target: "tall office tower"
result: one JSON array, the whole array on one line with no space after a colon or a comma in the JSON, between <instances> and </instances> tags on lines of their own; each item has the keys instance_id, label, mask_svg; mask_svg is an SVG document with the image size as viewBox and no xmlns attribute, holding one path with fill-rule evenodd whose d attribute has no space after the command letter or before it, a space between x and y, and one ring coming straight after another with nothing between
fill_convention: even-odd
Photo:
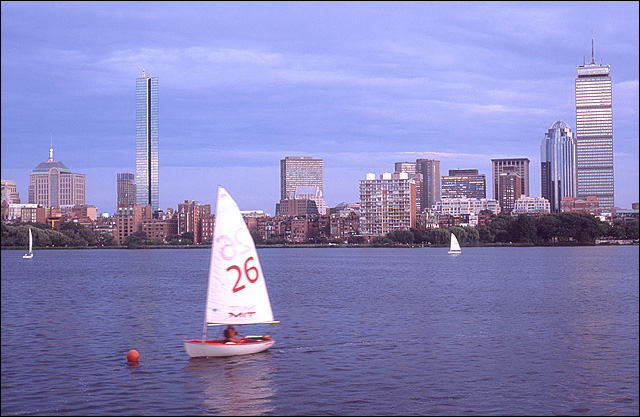
<instances>
[{"instance_id":1,"label":"tall office tower","mask_svg":"<svg viewBox=\"0 0 640 417\"><path fill-rule=\"evenodd\" d=\"M150 205L154 214L158 213L159 207L158 144L158 77L148 77L144 70L142 77L136 79L136 155L137 203L143 207Z\"/></svg>"},{"instance_id":2,"label":"tall office tower","mask_svg":"<svg viewBox=\"0 0 640 417\"><path fill-rule=\"evenodd\" d=\"M595 196L599 200L601 208L614 208L613 128L612 115L612 85L609 73L609 65L595 63L592 40L592 62L577 67L577 76L575 80L576 110L577 175L577 197L584 199L589 196Z\"/></svg>"},{"instance_id":3,"label":"tall office tower","mask_svg":"<svg viewBox=\"0 0 640 417\"><path fill-rule=\"evenodd\" d=\"M323 160L310 157L285 157L280 163L280 169L281 193L280 200L286 200L291 198L292 193L295 194L299 186L311 186L318 187L321 193L319 198L323 198Z\"/></svg>"},{"instance_id":4,"label":"tall office tower","mask_svg":"<svg viewBox=\"0 0 640 417\"><path fill-rule=\"evenodd\" d=\"M416 226L415 180L409 178L409 174L404 172L395 174L386 173L381 175L377 180L374 174L368 173L365 180L360 180L359 192L360 196L360 233L364 235L373 235L380 236L396 230L405 230Z\"/></svg>"},{"instance_id":5,"label":"tall office tower","mask_svg":"<svg viewBox=\"0 0 640 417\"><path fill-rule=\"evenodd\" d=\"M514 209L516 200L520 199L522 194L521 185L522 184L520 175L516 172L502 172L499 176L499 192L498 201L501 209L501 213L510 214Z\"/></svg>"},{"instance_id":6,"label":"tall office tower","mask_svg":"<svg viewBox=\"0 0 640 417\"><path fill-rule=\"evenodd\" d=\"M137 198L136 185L134 181L134 175L129 172L124 173L117 173L117 207L128 206L136 204Z\"/></svg>"},{"instance_id":7,"label":"tall office tower","mask_svg":"<svg viewBox=\"0 0 640 417\"><path fill-rule=\"evenodd\" d=\"M473 198L482 199L486 198L486 178L484 174L479 174L477 169L461 169L457 170L449 170L449 176L442 176L441 198Z\"/></svg>"},{"instance_id":8,"label":"tall office tower","mask_svg":"<svg viewBox=\"0 0 640 417\"><path fill-rule=\"evenodd\" d=\"M86 191L86 181L85 174L72 173L62 162L54 160L52 147L50 147L48 160L39 164L32 172L30 176L30 183L28 191L30 204L39 204L46 207L59 208L62 206L85 205Z\"/></svg>"},{"instance_id":9,"label":"tall office tower","mask_svg":"<svg viewBox=\"0 0 640 417\"><path fill-rule=\"evenodd\" d=\"M416 159L416 173L423 174L422 198L420 207L423 210L432 208L433 204L441 198L441 191L440 187L441 183L440 172L440 161L427 159Z\"/></svg>"},{"instance_id":10,"label":"tall office tower","mask_svg":"<svg viewBox=\"0 0 640 417\"><path fill-rule=\"evenodd\" d=\"M562 199L567 196L575 198L577 191L576 181L577 177L576 162L576 139L568 124L562 121L556 121L549 128L541 145L541 196L549 201L551 212L559 213Z\"/></svg>"},{"instance_id":11,"label":"tall office tower","mask_svg":"<svg viewBox=\"0 0 640 417\"><path fill-rule=\"evenodd\" d=\"M499 186L500 174L504 172L517 172L521 180L521 188L522 195L529 196L529 170L530 160L527 158L510 158L506 159L492 159L492 171L493 193L493 199L499 200L500 191Z\"/></svg>"},{"instance_id":12,"label":"tall office tower","mask_svg":"<svg viewBox=\"0 0 640 417\"><path fill-rule=\"evenodd\" d=\"M0 199L8 204L20 204L20 199L19 194L16 183L12 180L8 180L2 179L1 182L1 192L2 198Z\"/></svg>"}]
</instances>

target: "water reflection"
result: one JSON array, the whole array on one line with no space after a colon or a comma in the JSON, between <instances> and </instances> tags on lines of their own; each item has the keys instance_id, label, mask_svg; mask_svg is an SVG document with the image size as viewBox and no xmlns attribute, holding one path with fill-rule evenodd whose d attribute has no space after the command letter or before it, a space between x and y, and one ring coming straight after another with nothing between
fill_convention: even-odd
<instances>
[{"instance_id":1,"label":"water reflection","mask_svg":"<svg viewBox=\"0 0 640 417\"><path fill-rule=\"evenodd\" d=\"M252 355L223 358L191 358L185 366L186 377L195 383L202 383L202 388L205 399L202 404L202 414L243 415L260 415L272 412L275 408L271 403L277 392L273 378L274 370L272 353L267 351Z\"/></svg>"}]
</instances>

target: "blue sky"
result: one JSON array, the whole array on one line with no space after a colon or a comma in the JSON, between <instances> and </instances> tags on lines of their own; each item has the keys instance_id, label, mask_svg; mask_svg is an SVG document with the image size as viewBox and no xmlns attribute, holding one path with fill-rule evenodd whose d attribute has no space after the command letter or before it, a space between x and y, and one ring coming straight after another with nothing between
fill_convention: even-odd
<instances>
[{"instance_id":1,"label":"blue sky","mask_svg":"<svg viewBox=\"0 0 640 417\"><path fill-rule=\"evenodd\" d=\"M610 65L613 84L614 149L616 206L628 208L638 200L639 118L638 53L638 2L214 2L1 2L1 178L16 181L23 203L28 201L29 174L47 156L52 136L55 157L73 171L87 175L87 203L113 214L116 204L116 173L135 172L135 80L144 70L159 79L160 159L160 208L175 207L185 199L214 204L217 184L225 186L243 210L261 209L273 214L279 195L279 161L287 156L309 156L324 159L324 192L327 205L358 201L358 183L369 173L393 172L395 162L429 158L441 160L442 176L450 169L476 168L487 176L488 198L491 194L491 158L524 157L531 159L530 195L540 196L540 143L551 124L562 119L575 131L575 67L590 59L593 36L596 61Z\"/></svg>"}]
</instances>

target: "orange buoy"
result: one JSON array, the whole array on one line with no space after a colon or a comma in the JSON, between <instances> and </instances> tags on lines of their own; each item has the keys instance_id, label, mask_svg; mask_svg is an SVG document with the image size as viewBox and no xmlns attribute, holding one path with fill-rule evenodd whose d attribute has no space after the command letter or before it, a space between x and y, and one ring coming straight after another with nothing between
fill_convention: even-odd
<instances>
[{"instance_id":1,"label":"orange buoy","mask_svg":"<svg viewBox=\"0 0 640 417\"><path fill-rule=\"evenodd\" d=\"M127 354L127 360L130 362L137 362L139 358L139 353L135 350L130 350Z\"/></svg>"}]
</instances>

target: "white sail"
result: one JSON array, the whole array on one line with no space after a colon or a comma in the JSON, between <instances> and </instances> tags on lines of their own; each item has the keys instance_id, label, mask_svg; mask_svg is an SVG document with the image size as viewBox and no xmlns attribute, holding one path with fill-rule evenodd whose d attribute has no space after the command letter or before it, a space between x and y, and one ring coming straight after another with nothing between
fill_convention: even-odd
<instances>
[{"instance_id":1,"label":"white sail","mask_svg":"<svg viewBox=\"0 0 640 417\"><path fill-rule=\"evenodd\" d=\"M451 240L449 253L461 253L461 249L458 241L456 237L452 232L451 234Z\"/></svg>"},{"instance_id":2,"label":"white sail","mask_svg":"<svg viewBox=\"0 0 640 417\"><path fill-rule=\"evenodd\" d=\"M205 319L207 325L226 324L244 324L273 322L273 315L264 278L253 240L235 202L223 187L219 187L218 192L215 223L210 267Z\"/></svg>"},{"instance_id":3,"label":"white sail","mask_svg":"<svg viewBox=\"0 0 640 417\"><path fill-rule=\"evenodd\" d=\"M28 259L34 258L33 257L32 247L33 245L33 240L31 228L28 229L29 237L29 247L28 252L23 255L23 258Z\"/></svg>"}]
</instances>

